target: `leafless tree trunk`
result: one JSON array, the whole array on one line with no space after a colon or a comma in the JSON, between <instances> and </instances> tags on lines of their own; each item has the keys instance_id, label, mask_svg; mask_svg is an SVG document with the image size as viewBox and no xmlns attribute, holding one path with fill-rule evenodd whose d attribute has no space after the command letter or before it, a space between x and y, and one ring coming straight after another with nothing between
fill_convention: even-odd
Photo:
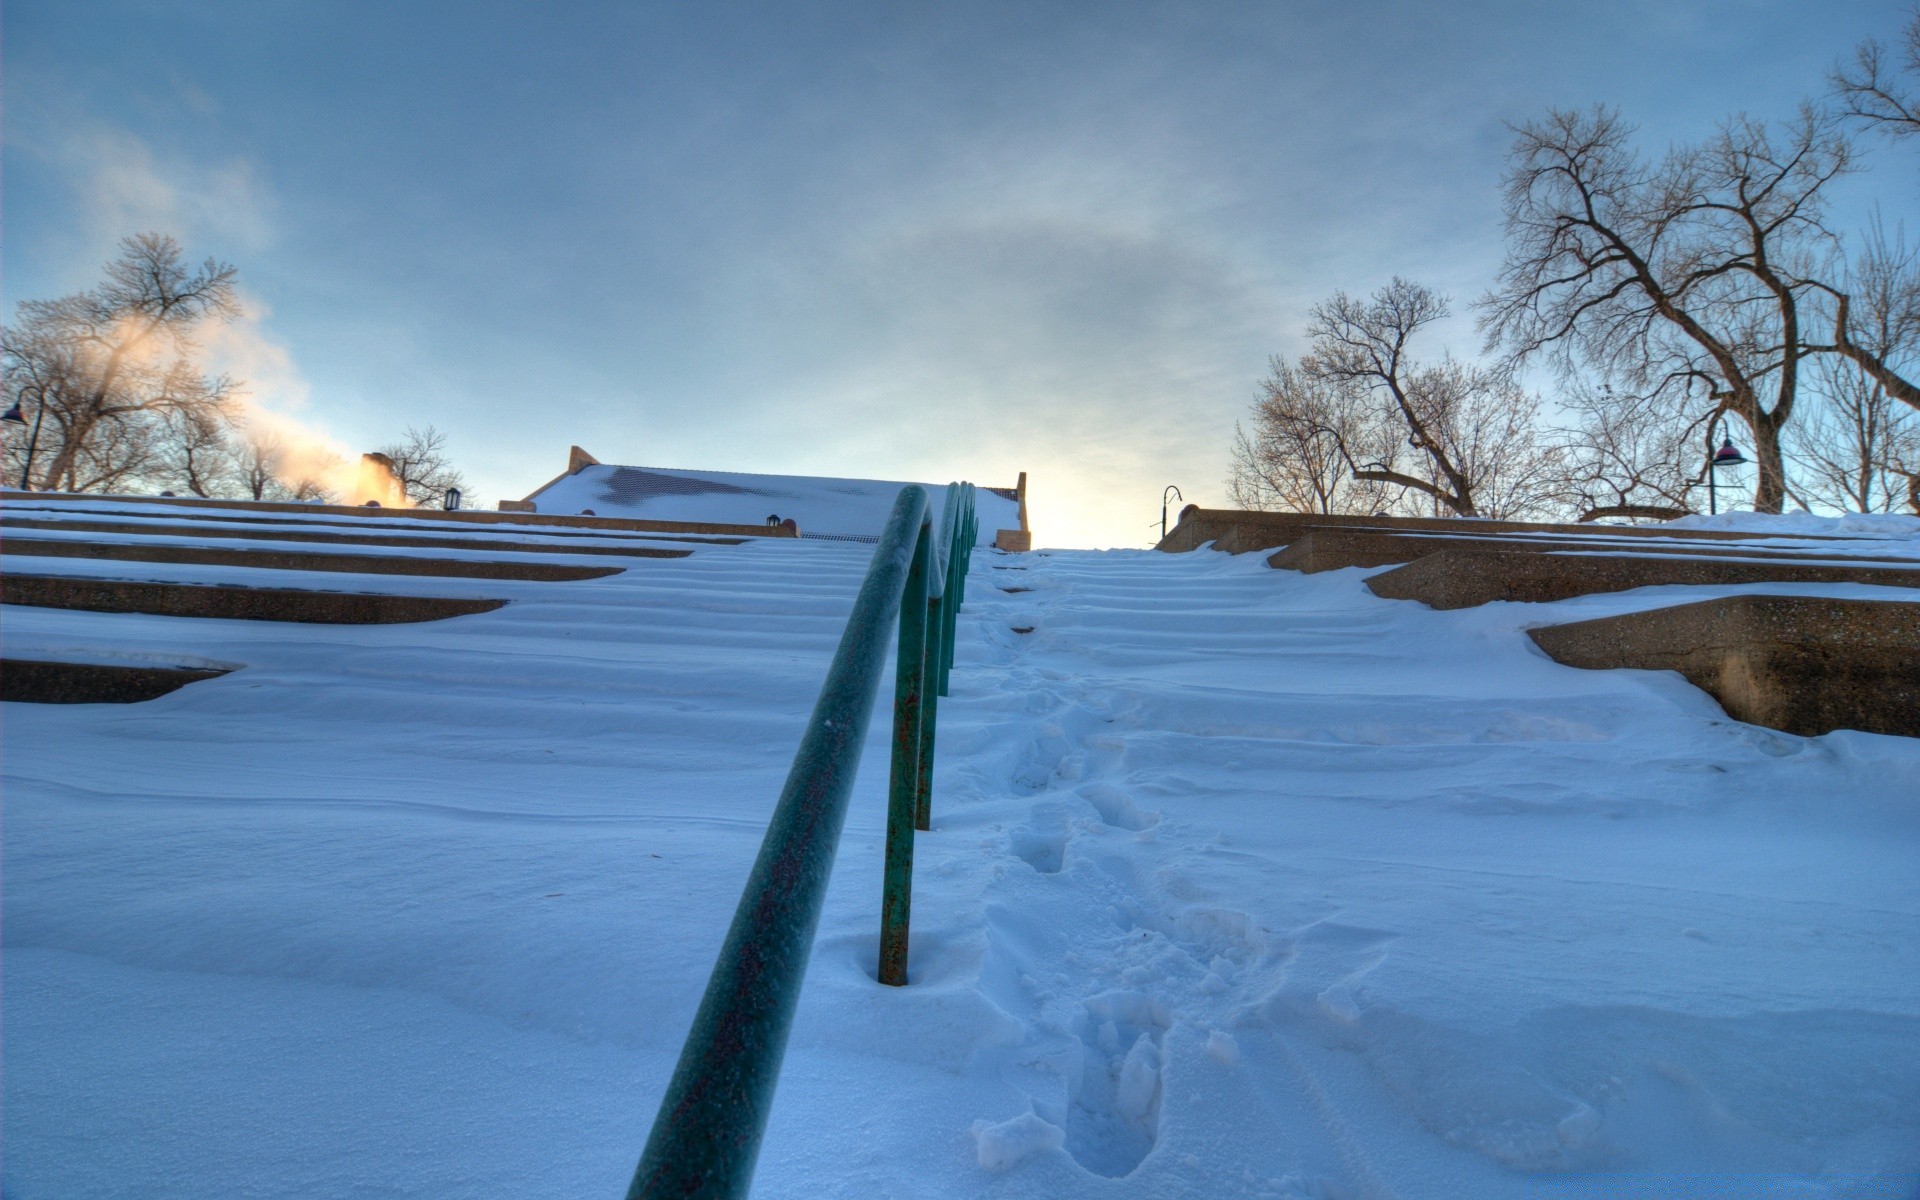
<instances>
[{"instance_id":1,"label":"leafless tree trunk","mask_svg":"<svg viewBox=\"0 0 1920 1200\"><path fill-rule=\"evenodd\" d=\"M230 318L235 312L232 267L209 260L196 272L189 272L172 237L145 233L122 241L120 257L107 264L105 281L96 289L54 300L22 302L17 323L4 331L5 384L10 397L46 407L47 420L42 432L40 485L87 491L116 486L151 468L168 421L185 421L175 428L204 432L206 421L219 421L234 389L231 380L207 377L199 370L193 333L203 321Z\"/></svg>"},{"instance_id":2,"label":"leafless tree trunk","mask_svg":"<svg viewBox=\"0 0 1920 1200\"><path fill-rule=\"evenodd\" d=\"M1368 515L1391 507L1402 489L1354 477L1344 447L1372 461L1390 453L1393 438L1370 421L1366 398L1351 388L1338 387L1306 373L1277 357L1252 411L1253 435L1237 427L1228 487L1234 502L1245 509Z\"/></svg>"},{"instance_id":3,"label":"leafless tree trunk","mask_svg":"<svg viewBox=\"0 0 1920 1200\"><path fill-rule=\"evenodd\" d=\"M1535 426L1538 404L1505 373L1447 359L1423 366L1409 354L1409 342L1422 329L1447 315L1447 299L1418 284L1397 278L1363 302L1341 293L1313 309L1308 330L1313 349L1297 366L1297 376L1324 397L1341 397L1341 421L1322 421L1318 433L1333 449L1353 480L1396 488L1425 497L1434 510L1469 516L1505 516L1533 510L1547 499L1549 473L1541 469L1553 452L1539 441Z\"/></svg>"},{"instance_id":4,"label":"leafless tree trunk","mask_svg":"<svg viewBox=\"0 0 1920 1200\"><path fill-rule=\"evenodd\" d=\"M1751 431L1757 465L1756 511L1779 512L1788 493L1781 439L1798 400L1803 360L1819 348L1806 341L1806 311L1824 300L1815 276L1834 261L1838 245L1823 224L1825 187L1851 165L1851 145L1828 121L1810 109L1778 134L1755 121L1731 120L1704 146L1675 148L1660 163L1647 163L1630 146L1632 131L1611 111L1559 112L1519 129L1507 182L1506 209L1510 245L1497 288L1481 302L1483 331L1517 364L1544 357L1570 375L1585 368L1630 390L1695 412L1718 407L1740 418Z\"/></svg>"},{"instance_id":5,"label":"leafless tree trunk","mask_svg":"<svg viewBox=\"0 0 1920 1200\"><path fill-rule=\"evenodd\" d=\"M282 437L268 429L250 427L243 430L236 450L234 474L242 494L255 500L333 502L339 497L317 478L304 474L302 468L326 473L337 461L329 454L317 464L312 450L296 458Z\"/></svg>"},{"instance_id":6,"label":"leafless tree trunk","mask_svg":"<svg viewBox=\"0 0 1920 1200\"><path fill-rule=\"evenodd\" d=\"M1792 439L1800 469L1802 493L1818 503L1848 511L1868 513L1895 510L1905 503L1906 482L1901 476L1909 462L1920 468L1920 420L1893 402L1871 377L1843 360L1827 360L1813 376L1821 401Z\"/></svg>"},{"instance_id":7,"label":"leafless tree trunk","mask_svg":"<svg viewBox=\"0 0 1920 1200\"><path fill-rule=\"evenodd\" d=\"M216 408L195 408L171 412L158 430L163 440L161 470L169 483L176 483L195 496L208 499L225 493L237 467L227 414Z\"/></svg>"},{"instance_id":8,"label":"leafless tree trunk","mask_svg":"<svg viewBox=\"0 0 1920 1200\"><path fill-rule=\"evenodd\" d=\"M438 505L449 489L467 490L463 475L452 465L444 433L429 425L422 429L409 426L403 438L380 449L377 453L384 457L408 500L416 506Z\"/></svg>"},{"instance_id":9,"label":"leafless tree trunk","mask_svg":"<svg viewBox=\"0 0 1920 1200\"><path fill-rule=\"evenodd\" d=\"M1833 342L1814 348L1843 358L1898 402L1920 411L1920 387L1914 383L1914 353L1920 349L1920 257L1897 230L1891 237L1877 222L1866 234L1863 247L1840 283L1821 285L1831 308Z\"/></svg>"}]
</instances>

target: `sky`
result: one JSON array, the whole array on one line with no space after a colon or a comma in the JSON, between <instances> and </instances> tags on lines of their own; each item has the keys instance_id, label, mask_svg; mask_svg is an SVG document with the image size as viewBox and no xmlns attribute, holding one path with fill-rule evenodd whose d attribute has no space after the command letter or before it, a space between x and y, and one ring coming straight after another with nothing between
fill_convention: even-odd
<instances>
[{"instance_id":1,"label":"sky","mask_svg":"<svg viewBox=\"0 0 1920 1200\"><path fill-rule=\"evenodd\" d=\"M1650 151L1705 135L1730 112L1786 118L1863 36L1896 36L1906 11L1888 3L1208 3L702 3L14 0L5 9L3 308L92 286L121 236L157 229L237 267L249 314L218 346L262 406L296 415L344 448L369 449L413 426L438 426L482 498L519 498L562 470L571 443L610 463L1009 485L1025 470L1037 545L1150 545L1166 484L1199 504L1225 504L1230 442L1273 355L1297 353L1308 308L1337 291L1365 293L1402 274L1451 294L1456 312L1427 350L1478 353L1469 304L1491 284L1502 254L1500 183L1512 123L1598 102L1620 107ZM1914 205L1913 162L1879 149L1845 196L1899 221Z\"/></svg>"}]
</instances>

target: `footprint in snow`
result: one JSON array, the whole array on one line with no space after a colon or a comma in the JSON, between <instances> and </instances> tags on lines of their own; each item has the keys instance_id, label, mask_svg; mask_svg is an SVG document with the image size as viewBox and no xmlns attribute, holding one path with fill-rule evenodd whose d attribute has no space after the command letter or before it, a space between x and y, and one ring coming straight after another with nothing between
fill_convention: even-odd
<instances>
[{"instance_id":1,"label":"footprint in snow","mask_svg":"<svg viewBox=\"0 0 1920 1200\"><path fill-rule=\"evenodd\" d=\"M1094 783L1079 788L1079 794L1098 814L1102 822L1109 826L1129 831L1138 832L1151 828L1159 823L1161 814L1141 810L1127 793L1108 784Z\"/></svg>"},{"instance_id":2,"label":"footprint in snow","mask_svg":"<svg viewBox=\"0 0 1920 1200\"><path fill-rule=\"evenodd\" d=\"M1068 1078L1068 1103L1064 1121L1066 1149L1086 1170L1115 1179L1130 1174L1153 1148L1158 1139L1162 1096L1162 1040L1171 1023L1167 1010L1143 993L1116 990L1089 999L1073 1031L1078 1044L1079 1079Z\"/></svg>"}]
</instances>

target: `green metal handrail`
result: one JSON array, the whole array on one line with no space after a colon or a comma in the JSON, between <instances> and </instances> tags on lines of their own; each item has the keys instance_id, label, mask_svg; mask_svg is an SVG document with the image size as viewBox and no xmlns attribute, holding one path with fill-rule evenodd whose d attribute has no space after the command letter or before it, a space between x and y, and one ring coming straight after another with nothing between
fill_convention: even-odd
<instances>
[{"instance_id":1,"label":"green metal handrail","mask_svg":"<svg viewBox=\"0 0 1920 1200\"><path fill-rule=\"evenodd\" d=\"M905 984L914 829L928 829L937 698L947 693L957 617L977 528L972 484L948 484L938 533L932 527L925 488L903 487L873 556L628 1191L629 1200L744 1197L748 1192L885 661L887 636L898 619L893 736L878 975L883 984Z\"/></svg>"}]
</instances>

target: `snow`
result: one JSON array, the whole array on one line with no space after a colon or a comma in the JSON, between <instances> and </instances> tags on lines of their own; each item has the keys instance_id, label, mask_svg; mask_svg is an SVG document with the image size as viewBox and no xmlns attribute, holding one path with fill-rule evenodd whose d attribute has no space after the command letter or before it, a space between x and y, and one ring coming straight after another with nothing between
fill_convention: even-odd
<instances>
[{"instance_id":1,"label":"snow","mask_svg":"<svg viewBox=\"0 0 1920 1200\"><path fill-rule=\"evenodd\" d=\"M1920 539L1920 516L1897 514L1850 514L1823 516L1804 511L1770 514L1740 511L1710 515L1693 515L1660 524L1663 530L1707 530L1736 531L1778 536L1860 537L1883 539Z\"/></svg>"},{"instance_id":2,"label":"snow","mask_svg":"<svg viewBox=\"0 0 1920 1200\"><path fill-rule=\"evenodd\" d=\"M554 481L529 497L540 513L577 514L590 509L596 516L761 526L770 515L794 519L803 535L873 537L880 533L904 482L604 465L591 465ZM991 546L997 529L1020 529L1018 503L983 488L976 488L975 502L980 524L978 544ZM946 485L920 484L930 493L932 518L939 527Z\"/></svg>"},{"instance_id":3,"label":"snow","mask_svg":"<svg viewBox=\"0 0 1920 1200\"><path fill-rule=\"evenodd\" d=\"M1909 590L1852 585L1673 587L1445 612L1371 596L1358 569L1300 576L1244 555L1063 552L977 555L940 730L933 831L918 842L910 987L873 980L887 749L884 719L873 728L756 1180L758 1197L1505 1197L1626 1195L1907 1196L1920 1184L1920 741L1844 731L1809 739L1740 724L1674 674L1565 669L1535 650L1524 629L1749 590L1910 600ZM411 626L301 626L7 608L7 647L246 665L140 706L4 706L6 1196L616 1196L624 1189L871 548L769 538L569 584L251 572L187 565L12 558L18 570L510 598L500 611Z\"/></svg>"},{"instance_id":4,"label":"snow","mask_svg":"<svg viewBox=\"0 0 1920 1200\"><path fill-rule=\"evenodd\" d=\"M991 1171L1003 1170L1042 1150L1057 1150L1064 1146L1065 1133L1059 1126L1048 1122L1030 1111L995 1125L983 1120L975 1122L973 1130L978 1148L978 1162L983 1169Z\"/></svg>"}]
</instances>

